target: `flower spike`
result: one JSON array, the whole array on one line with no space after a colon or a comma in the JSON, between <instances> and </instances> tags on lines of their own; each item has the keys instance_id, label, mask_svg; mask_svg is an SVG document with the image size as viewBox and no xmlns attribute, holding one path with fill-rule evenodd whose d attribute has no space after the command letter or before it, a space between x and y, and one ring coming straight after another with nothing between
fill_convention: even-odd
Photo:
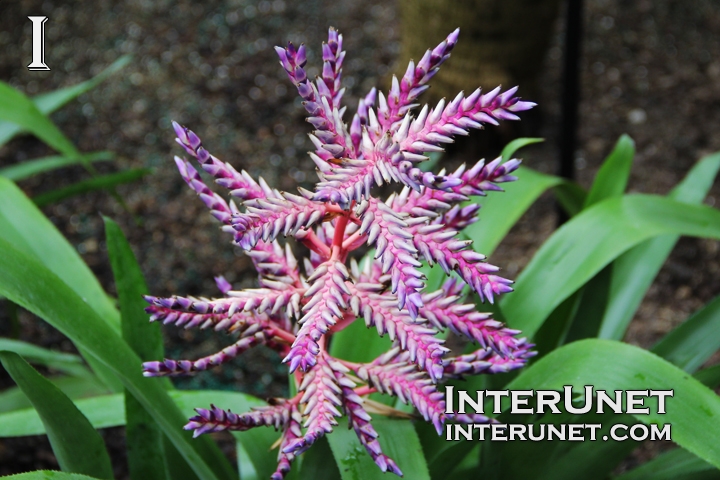
<instances>
[{"instance_id":1,"label":"flower spike","mask_svg":"<svg viewBox=\"0 0 720 480\"><path fill-rule=\"evenodd\" d=\"M298 193L282 192L211 155L194 132L173 122L178 144L233 197L229 201L206 185L192 162L175 157L180 175L250 259L258 274L255 286L236 291L221 275L215 278L220 298L145 296L150 321L183 328L212 329L233 338L224 350L196 360L165 359L143 363L143 376L196 375L212 367L219 367L258 345L274 350L288 366L299 392L289 399L271 399L267 405L239 414L211 404L209 409L198 408L185 427L195 435L269 427L279 430L277 467L270 480L284 480L296 458L335 428L345 415L359 442L381 471L403 476L401 466L383 452L384 440L373 427L370 414L398 414L397 410L384 408L366 397L374 392L394 396L412 406L441 433L445 422L490 423L497 420L480 414L447 413L441 382L475 375L504 373L524 366L535 353L527 339L480 310L468 294L493 303L497 296L512 291L511 284L459 233L483 215L478 204L465 204L472 197L503 190L499 184L517 180L512 174L520 165L519 159L480 161L453 171L426 172L419 167L429 152L439 152L458 135L517 118L517 113L535 106L516 97L517 89L477 91L421 107L417 100L458 41L459 29L408 67L402 76L394 77L388 93L373 89L362 98L348 125L344 120L342 69L345 58L342 35L331 27L320 51L322 61L317 78L308 78L306 46L275 47L282 67L298 91L312 127L313 159L319 179L312 191L300 188ZM356 363L329 355L328 345L334 335L356 321L392 341L392 347L373 361ZM448 330L477 344L472 352L452 357L440 333ZM429 291L424 265L441 269L450 277L439 290ZM401 184L402 189L383 200L374 195L374 186ZM294 255L306 246L310 253L302 259ZM361 261L358 249L372 249ZM293 249L292 242L301 243L303 248Z\"/></svg>"}]
</instances>

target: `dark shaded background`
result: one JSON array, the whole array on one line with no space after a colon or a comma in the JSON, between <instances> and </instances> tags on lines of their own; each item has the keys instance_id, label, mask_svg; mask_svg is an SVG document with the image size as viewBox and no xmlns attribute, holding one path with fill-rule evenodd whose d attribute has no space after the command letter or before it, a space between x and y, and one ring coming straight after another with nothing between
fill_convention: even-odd
<instances>
[{"instance_id":1,"label":"dark shaded background","mask_svg":"<svg viewBox=\"0 0 720 480\"><path fill-rule=\"evenodd\" d=\"M91 193L44 209L45 213L66 234L109 291L114 292L99 211L119 221L134 248L153 295L215 295L213 276L222 274L237 287L250 286L254 280L248 259L235 249L177 173L171 156L183 153L174 142L170 121L175 119L197 132L210 152L279 188L291 189L299 182L308 188L315 179L303 111L291 84L278 64L272 47L288 40L307 43L311 76L318 73L320 45L330 24L343 32L348 53L343 69L349 105L392 72L403 73L408 58L399 58L399 14L395 2L337 0L291 1L207 1L202 3L159 1L98 2L4 1L0 6L0 79L31 95L78 83L98 73L124 53L133 53L134 61L118 74L53 115L54 120L82 151L111 149L120 155L117 163L97 164L103 173L142 165L156 168L155 175L118 189L141 224L105 193ZM634 137L638 151L628 190L665 195L700 156L720 149L720 3L707 0L693 2L596 0L586 1L580 115L580 147L575 156L579 182L587 188L601 162L622 132ZM672 254L630 328L627 341L647 347L720 292L718 241L683 239ZM537 95L540 113L532 125L548 142L523 153L526 165L545 173L555 173L559 121L560 67L563 39L560 22L545 60ZM181 383L186 388L231 388L259 395L280 395L285 387L285 370L271 351L257 350L235 361L236 368L216 370ZM491 259L513 279L556 226L553 198L546 194L519 222ZM40 436L0 441L0 475L57 466L45 439ZM212 334L164 329L169 357L196 358L222 348L227 340ZM31 314L20 312L20 339L44 346L73 352L72 343ZM26 15L46 15L46 60L51 72L30 72L25 68L31 57L31 25ZM0 149L0 167L53 153L33 137L20 137ZM70 168L20 183L30 196L87 177L82 168ZM128 476L123 460L123 428L104 431L119 479ZM5 306L0 303L0 336L12 333ZM717 185L706 203L713 205L720 194ZM635 453L635 462L647 456L646 450ZM13 384L3 373L0 386ZM430 48L443 38L428 38ZM492 135L490 129L474 135Z\"/></svg>"}]
</instances>

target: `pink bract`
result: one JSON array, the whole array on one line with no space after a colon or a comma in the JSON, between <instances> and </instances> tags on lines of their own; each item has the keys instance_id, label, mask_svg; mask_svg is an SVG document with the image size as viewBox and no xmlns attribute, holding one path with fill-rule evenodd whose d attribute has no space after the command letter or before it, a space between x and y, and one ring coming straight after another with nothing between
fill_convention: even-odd
<instances>
[{"instance_id":1,"label":"pink bract","mask_svg":"<svg viewBox=\"0 0 720 480\"><path fill-rule=\"evenodd\" d=\"M343 120L341 77L343 60L342 37L332 27L322 49L323 73L313 81L307 78L305 46L276 47L280 62L300 94L314 131L310 136L316 150L310 153L320 179L314 191L299 189L299 195L279 191L209 154L196 134L174 122L178 143L234 198L228 201L208 188L189 161L175 157L181 175L252 260L259 274L258 288L235 291L221 276L217 280L223 298L146 297L151 320L186 328L215 329L238 337L236 342L220 352L198 360L167 360L143 364L145 376L188 375L220 365L260 343L279 352L294 376L299 393L291 399L274 399L271 405L240 415L219 408L199 409L186 426L196 434L270 426L282 432L275 480L284 479L294 458L337 425L337 418L345 415L366 450L381 470L403 475L397 464L384 454L364 404L367 394L380 391L413 405L441 433L444 421L487 422L491 419L476 415L445 415L444 393L437 385L448 378L510 371L523 366L534 353L525 338L463 300L468 289L492 303L498 295L512 291L512 282L497 275L498 268L491 265L458 234L477 219L478 205L459 205L488 191L502 191L496 184L516 180L511 174L520 164L519 160L480 162L451 173L430 173L419 168L429 152L437 152L455 136L503 120L517 120L515 113L535 106L514 96L518 88L461 94L432 108L426 105L414 116L410 113L420 104L414 103L455 45L460 30L455 31L416 64L411 61L402 79L393 78L392 87L386 95L374 89L361 100L349 126ZM392 349L369 363L354 363L330 356L326 347L331 336L353 322L361 320L395 342ZM477 351L451 358L439 333L446 329L477 343ZM450 277L439 290L427 292L423 263L441 268ZM383 201L372 195L374 186L402 183L402 190ZM299 264L289 243L278 242L281 235L309 248L309 255ZM360 266L351 253L368 245L374 248Z\"/></svg>"}]
</instances>

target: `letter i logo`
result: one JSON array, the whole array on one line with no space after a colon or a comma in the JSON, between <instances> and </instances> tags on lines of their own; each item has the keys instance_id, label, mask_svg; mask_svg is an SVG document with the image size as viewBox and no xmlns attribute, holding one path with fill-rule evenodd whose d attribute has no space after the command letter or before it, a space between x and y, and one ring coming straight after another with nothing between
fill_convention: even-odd
<instances>
[{"instance_id":1,"label":"letter i logo","mask_svg":"<svg viewBox=\"0 0 720 480\"><path fill-rule=\"evenodd\" d=\"M32 23L32 36L33 40L32 45L32 61L27 68L31 71L49 71L50 69L44 62L45 47L44 46L44 25L48 18L47 16L28 16Z\"/></svg>"}]
</instances>

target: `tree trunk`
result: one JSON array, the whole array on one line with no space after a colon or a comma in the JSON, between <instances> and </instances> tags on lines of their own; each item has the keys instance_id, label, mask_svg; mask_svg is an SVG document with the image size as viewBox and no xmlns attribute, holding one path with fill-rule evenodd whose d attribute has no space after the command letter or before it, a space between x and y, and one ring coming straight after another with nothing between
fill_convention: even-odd
<instances>
[{"instance_id":1,"label":"tree trunk","mask_svg":"<svg viewBox=\"0 0 720 480\"><path fill-rule=\"evenodd\" d=\"M486 92L500 85L507 88L519 84L524 97L529 99L534 92L536 80L544 59L552 34L560 0L400 0L402 58L419 60L427 49L435 46L456 28L460 27L460 37L450 59L432 81L432 86L425 101L436 101L443 97L451 98L462 89L468 94L481 85Z\"/></svg>"}]
</instances>

